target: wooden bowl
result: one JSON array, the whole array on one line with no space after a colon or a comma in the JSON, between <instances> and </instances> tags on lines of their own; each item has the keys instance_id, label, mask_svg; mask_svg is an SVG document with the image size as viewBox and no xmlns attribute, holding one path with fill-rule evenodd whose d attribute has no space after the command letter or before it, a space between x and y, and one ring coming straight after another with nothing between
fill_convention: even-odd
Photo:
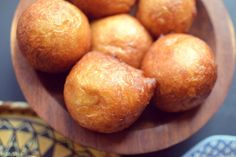
<instances>
[{"instance_id":1,"label":"wooden bowl","mask_svg":"<svg viewBox=\"0 0 236 157\"><path fill-rule=\"evenodd\" d=\"M47 122L53 128L65 136L81 144L101 150L123 154L134 154L150 152L160 150L169 147L186 139L198 131L213 115L223 103L228 91L233 75L235 59L235 42L232 24L222 1L216 0L197 0L198 15L190 31L190 33L199 37L206 41L215 51L216 61L218 68L218 78L216 83L212 92L204 104L193 110L184 113L174 114L169 114L159 111L150 105L136 123L129 128L121 132L110 134L102 134L89 131L81 127L71 118L66 109L63 100L62 92L66 74L53 75L37 72L28 64L18 47L16 39L16 28L18 18L21 14L34 0L21 0L18 6L12 23L11 36L11 48L12 60L17 79L25 97L35 112Z\"/></svg>"}]
</instances>

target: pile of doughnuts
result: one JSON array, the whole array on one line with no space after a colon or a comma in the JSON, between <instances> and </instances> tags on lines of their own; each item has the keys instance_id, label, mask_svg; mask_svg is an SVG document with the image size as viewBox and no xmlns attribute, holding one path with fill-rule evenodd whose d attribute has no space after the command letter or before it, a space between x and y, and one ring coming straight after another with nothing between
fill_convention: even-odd
<instances>
[{"instance_id":1,"label":"pile of doughnuts","mask_svg":"<svg viewBox=\"0 0 236 157\"><path fill-rule=\"evenodd\" d=\"M64 88L64 100L69 113L79 125L90 130L105 133L113 133L127 128L137 120L152 99L156 107L165 112L181 112L189 110L203 103L210 93L216 81L217 71L213 51L202 39L186 34L190 28L197 13L195 0L141 0L137 2L133 0L73 0L69 1L61 0L38 0L23 12L19 19L17 27L17 38L19 47L29 63L37 70L48 73L59 73L70 71L65 81ZM136 14L131 15L131 10Z\"/></svg>"}]
</instances>

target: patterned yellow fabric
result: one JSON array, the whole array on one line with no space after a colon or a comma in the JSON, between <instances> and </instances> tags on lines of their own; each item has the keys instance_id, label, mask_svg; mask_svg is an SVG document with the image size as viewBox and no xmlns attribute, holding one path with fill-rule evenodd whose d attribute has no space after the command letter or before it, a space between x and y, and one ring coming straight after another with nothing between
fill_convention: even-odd
<instances>
[{"instance_id":1,"label":"patterned yellow fabric","mask_svg":"<svg viewBox=\"0 0 236 157\"><path fill-rule=\"evenodd\" d=\"M35 116L29 115L25 112L19 115L19 112L15 113L11 110L15 114L9 114L9 109L6 114L2 110L0 105L0 112L1 110L0 119L0 156L3 157L15 156L18 157L38 156L47 157L117 157L117 155L102 152L73 143L55 131L47 125L41 120ZM15 111L18 108L14 108Z\"/></svg>"}]
</instances>

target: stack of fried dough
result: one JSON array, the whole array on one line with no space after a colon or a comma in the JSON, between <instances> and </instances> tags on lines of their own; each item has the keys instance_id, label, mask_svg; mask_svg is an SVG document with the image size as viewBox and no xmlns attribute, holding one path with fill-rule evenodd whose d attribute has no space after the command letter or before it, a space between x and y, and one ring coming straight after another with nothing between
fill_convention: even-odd
<instances>
[{"instance_id":1,"label":"stack of fried dough","mask_svg":"<svg viewBox=\"0 0 236 157\"><path fill-rule=\"evenodd\" d=\"M217 70L213 51L203 40L188 34L197 12L195 0L112 0L72 0L68 1L62 0L38 0L25 10L19 19L17 27L17 37L19 48L29 63L37 70L48 73L61 73L69 71L64 86L64 100L69 113L79 125L90 130L105 133L111 133L123 130L135 122L149 104L154 105L164 112L185 112L203 103L211 92L217 77ZM154 104L150 104L151 98Z\"/></svg>"}]
</instances>

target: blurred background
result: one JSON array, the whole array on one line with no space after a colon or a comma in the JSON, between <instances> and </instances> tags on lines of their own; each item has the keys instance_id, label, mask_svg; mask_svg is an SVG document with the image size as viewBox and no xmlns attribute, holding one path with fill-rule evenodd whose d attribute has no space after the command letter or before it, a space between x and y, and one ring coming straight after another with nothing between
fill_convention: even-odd
<instances>
[{"instance_id":1,"label":"blurred background","mask_svg":"<svg viewBox=\"0 0 236 157\"><path fill-rule=\"evenodd\" d=\"M20 90L15 77L12 66L11 62L10 51L10 31L12 18L14 14L14 11L17 5L18 0L0 0L0 101L23 101L25 100ZM141 156L159 156L164 157L176 156L180 156L197 143L203 139L211 135L219 134L236 135L236 125L229 122L236 121L236 78L235 76L228 95L223 106L219 111L209 122L206 126L202 128L199 132L186 141L179 144L168 149L161 151L157 153L152 153L143 155ZM224 0L225 5L228 10L235 27L236 25L236 0ZM136 155L140 157L141 155Z\"/></svg>"}]
</instances>

